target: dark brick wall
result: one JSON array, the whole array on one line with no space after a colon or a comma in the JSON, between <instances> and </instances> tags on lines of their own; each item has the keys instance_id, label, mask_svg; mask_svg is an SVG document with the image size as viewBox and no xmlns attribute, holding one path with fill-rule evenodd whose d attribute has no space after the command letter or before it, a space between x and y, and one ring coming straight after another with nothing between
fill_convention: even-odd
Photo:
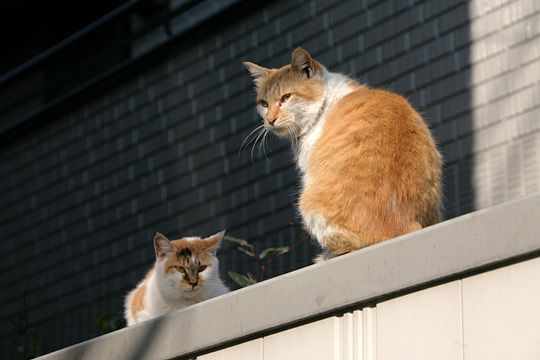
<instances>
[{"instance_id":1,"label":"dark brick wall","mask_svg":"<svg viewBox=\"0 0 540 360\"><path fill-rule=\"evenodd\" d=\"M252 83L240 61L249 60L271 67L289 62L292 49L301 45L330 69L348 73L373 86L381 86L406 95L430 124L445 157L445 217L452 217L475 209L474 175L475 125L471 102L470 3L456 0L394 1L298 1L243 3L178 40L174 51L162 52L152 64L112 86L98 90L54 120L0 147L0 230L3 236L0 271L3 354L12 351L14 329L5 321L20 309L23 290L28 285L29 316L37 323L34 329L42 351L49 351L97 336L96 317L105 312L121 313L123 297L153 262L152 238L156 230L171 236L209 234L227 227L229 235L250 239L258 248L290 244L300 235L294 204L297 192L297 178L287 143L271 138L267 159L256 151L252 161L249 149L239 154L240 143L260 121L254 109ZM305 242L293 252L280 258L270 269L270 277L308 265L318 248ZM248 258L226 246L221 252L222 270L253 271ZM481 19L498 9L476 9L475 16Z\"/></svg>"}]
</instances>

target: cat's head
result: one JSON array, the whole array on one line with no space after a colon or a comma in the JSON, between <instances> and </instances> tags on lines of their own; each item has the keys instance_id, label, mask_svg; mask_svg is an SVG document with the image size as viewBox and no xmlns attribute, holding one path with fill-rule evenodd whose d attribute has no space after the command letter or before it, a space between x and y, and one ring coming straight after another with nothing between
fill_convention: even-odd
<instances>
[{"instance_id":1,"label":"cat's head","mask_svg":"<svg viewBox=\"0 0 540 360\"><path fill-rule=\"evenodd\" d=\"M195 237L187 237L171 241L161 234L157 233L154 239L154 246L156 258L156 270L162 284L172 292L179 289L188 294L195 294L219 276L218 264L218 260L216 256L216 252L220 245L226 231L223 231L205 238Z\"/></svg>"},{"instance_id":2,"label":"cat's head","mask_svg":"<svg viewBox=\"0 0 540 360\"><path fill-rule=\"evenodd\" d=\"M311 121L316 118L324 100L324 78L326 71L323 65L312 59L309 53L300 47L293 52L291 63L278 69L268 68L249 62L243 63L253 77L257 93L256 107L258 112L263 119L265 128L280 136L299 137L307 127L311 125Z\"/></svg>"}]
</instances>

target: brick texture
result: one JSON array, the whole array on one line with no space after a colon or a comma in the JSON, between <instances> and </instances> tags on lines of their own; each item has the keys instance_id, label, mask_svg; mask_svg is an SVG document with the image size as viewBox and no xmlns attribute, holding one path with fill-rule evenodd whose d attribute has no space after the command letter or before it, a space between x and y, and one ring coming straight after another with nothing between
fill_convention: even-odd
<instances>
[{"instance_id":1,"label":"brick texture","mask_svg":"<svg viewBox=\"0 0 540 360\"><path fill-rule=\"evenodd\" d=\"M0 148L0 229L2 236L0 283L3 293L0 301L2 353L11 354L15 331L7 321L21 309L23 289L28 288L28 311L41 352L48 352L98 335L96 320L103 312L121 313L124 295L143 275L153 261L152 239L156 230L172 237L184 235L207 235L226 228L230 235L251 240L259 248L291 244L302 234L294 205L298 190L297 176L288 144L270 137L265 156L256 145L251 157L251 145L239 153L241 141L260 123L254 108L252 82L240 61L249 60L271 67L289 62L292 49L301 45L332 70L349 73L371 86L385 87L405 95L425 116L445 158L445 218L452 217L540 190L540 34L540 5L527 0L489 2L452 0L384 1L297 1L261 3L256 7L243 2L224 16L177 40L176 50L156 57L150 66L79 104L49 123ZM274 261L268 275L275 276L310 264L318 248L306 241L292 252ZM223 279L228 271L257 271L247 257L225 244L220 254Z\"/></svg>"}]
</instances>

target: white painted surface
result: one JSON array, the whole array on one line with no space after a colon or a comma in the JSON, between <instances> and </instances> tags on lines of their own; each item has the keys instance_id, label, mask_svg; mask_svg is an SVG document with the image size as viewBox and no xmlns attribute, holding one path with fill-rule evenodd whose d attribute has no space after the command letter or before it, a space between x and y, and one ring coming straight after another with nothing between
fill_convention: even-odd
<instances>
[{"instance_id":1,"label":"white painted surface","mask_svg":"<svg viewBox=\"0 0 540 360\"><path fill-rule=\"evenodd\" d=\"M341 318L333 317L315 322L268 336L264 338L264 345L263 356L264 360L341 360L342 348L342 327Z\"/></svg>"},{"instance_id":2,"label":"white painted surface","mask_svg":"<svg viewBox=\"0 0 540 360\"><path fill-rule=\"evenodd\" d=\"M428 228L274 278L260 283L186 308L171 314L124 329L45 355L40 359L59 360L88 359L171 359L194 353L257 333L265 334L278 327L359 303L420 284L439 279L503 260L530 253L540 251L540 195L535 195L525 199L514 201L447 221ZM363 309L362 314L362 329L377 327L374 315L378 310ZM368 333L362 333L363 355L373 343ZM180 329L184 328L189 323L190 331L178 336ZM507 309L496 308L496 316ZM519 301L511 307L522 305ZM363 356L367 360L376 359Z\"/></svg>"},{"instance_id":3,"label":"white painted surface","mask_svg":"<svg viewBox=\"0 0 540 360\"><path fill-rule=\"evenodd\" d=\"M342 346L343 351L342 356L343 360L363 360L363 340L362 315L362 311L358 310L351 313L347 313L343 315L342 322L343 329Z\"/></svg>"},{"instance_id":4,"label":"white painted surface","mask_svg":"<svg viewBox=\"0 0 540 360\"><path fill-rule=\"evenodd\" d=\"M376 341L377 327L377 308L364 308L362 312L362 360L377 360L377 345Z\"/></svg>"},{"instance_id":5,"label":"white painted surface","mask_svg":"<svg viewBox=\"0 0 540 360\"><path fill-rule=\"evenodd\" d=\"M461 291L460 281L455 281L450 283L434 287L390 300L377 305L377 360L462 360Z\"/></svg>"},{"instance_id":6,"label":"white painted surface","mask_svg":"<svg viewBox=\"0 0 540 360\"><path fill-rule=\"evenodd\" d=\"M343 315L342 322L342 328L343 326L342 335L343 333L342 342L342 360L354 360L354 334L353 313L347 313Z\"/></svg>"},{"instance_id":7,"label":"white painted surface","mask_svg":"<svg viewBox=\"0 0 540 360\"><path fill-rule=\"evenodd\" d=\"M263 339L258 339L250 341L230 347L211 353L197 357L197 360L263 360Z\"/></svg>"},{"instance_id":8,"label":"white painted surface","mask_svg":"<svg viewBox=\"0 0 540 360\"><path fill-rule=\"evenodd\" d=\"M511 359L528 360L540 360L540 258L531 260L478 275L463 280L464 348L465 360L507 360Z\"/></svg>"}]
</instances>

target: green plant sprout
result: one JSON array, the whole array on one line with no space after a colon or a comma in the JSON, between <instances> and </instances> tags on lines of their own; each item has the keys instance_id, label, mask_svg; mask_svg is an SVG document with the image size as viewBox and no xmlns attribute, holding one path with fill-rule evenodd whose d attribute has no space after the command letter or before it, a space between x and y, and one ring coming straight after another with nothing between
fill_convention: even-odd
<instances>
[{"instance_id":1,"label":"green plant sprout","mask_svg":"<svg viewBox=\"0 0 540 360\"><path fill-rule=\"evenodd\" d=\"M125 323L123 317L119 315L110 313L104 313L99 316L97 320L97 324L100 334L103 335L114 331L124 327Z\"/></svg>"},{"instance_id":2,"label":"green plant sprout","mask_svg":"<svg viewBox=\"0 0 540 360\"><path fill-rule=\"evenodd\" d=\"M246 240L226 235L223 239L236 245L237 245L237 250L248 256L255 261L259 268L258 276L256 276L250 272L243 274L237 272L231 271L228 272L228 276L240 287L244 287L255 284L266 279L268 268L271 262L279 256L287 253L294 249L307 238L306 234L304 232L293 245L289 246L273 247L267 248L258 253L253 245Z\"/></svg>"}]
</instances>

